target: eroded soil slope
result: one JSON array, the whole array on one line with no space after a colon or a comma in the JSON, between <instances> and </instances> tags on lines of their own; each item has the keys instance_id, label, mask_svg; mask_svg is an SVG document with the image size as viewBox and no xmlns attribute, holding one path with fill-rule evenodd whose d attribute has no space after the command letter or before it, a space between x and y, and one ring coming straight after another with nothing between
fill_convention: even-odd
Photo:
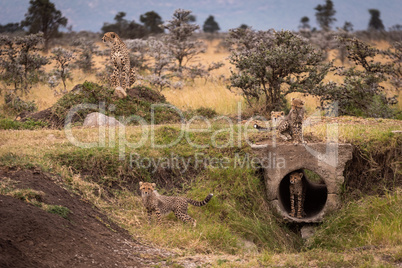
<instances>
[{"instance_id":1,"label":"eroded soil slope","mask_svg":"<svg viewBox=\"0 0 402 268\"><path fill-rule=\"evenodd\" d=\"M174 254L142 244L130 237L126 231L111 222L96 209L89 204L81 200L79 196L75 195L63 188L57 176L34 170L11 170L0 167L0 180L15 180L13 187L21 189L30 189L43 192L41 202L50 205L58 205L68 208L69 212L67 218L46 211L28 202L23 201L17 198L5 195L0 195L0 267L145 267L157 264L164 267L164 260L169 259Z\"/></svg>"}]
</instances>

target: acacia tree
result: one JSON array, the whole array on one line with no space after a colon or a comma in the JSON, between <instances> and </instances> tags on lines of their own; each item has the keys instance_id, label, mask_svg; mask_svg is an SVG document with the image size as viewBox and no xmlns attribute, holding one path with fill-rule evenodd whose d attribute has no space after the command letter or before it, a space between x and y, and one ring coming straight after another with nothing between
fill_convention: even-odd
<instances>
[{"instance_id":1,"label":"acacia tree","mask_svg":"<svg viewBox=\"0 0 402 268\"><path fill-rule=\"evenodd\" d=\"M284 106L284 96L292 92L310 93L317 88L324 88L323 79L330 69L332 63L322 64L323 57L323 53L317 50L304 39L296 35L289 31L283 31L277 32L273 30L256 32L250 29L236 29L230 30L230 36L229 40L232 45L233 49L229 58L231 63L237 68L231 72L229 89L236 88L240 88L249 105L253 106L261 102L264 106L264 110L269 113L273 110L281 110Z\"/></svg>"},{"instance_id":2,"label":"acacia tree","mask_svg":"<svg viewBox=\"0 0 402 268\"><path fill-rule=\"evenodd\" d=\"M67 18L63 17L61 12L55 8L55 5L48 0L30 0L30 6L27 13L25 15L25 20L21 21L21 26L29 28L28 32L33 34L43 32L44 44L45 51L47 51L49 47L49 39L59 36L59 30L58 32L60 26L66 26L68 21Z\"/></svg>"},{"instance_id":3,"label":"acacia tree","mask_svg":"<svg viewBox=\"0 0 402 268\"><path fill-rule=\"evenodd\" d=\"M0 33L9 32L7 33L12 33L20 31L23 31L23 27L18 23L8 23L4 25L1 25L0 23Z\"/></svg>"},{"instance_id":4,"label":"acacia tree","mask_svg":"<svg viewBox=\"0 0 402 268\"><path fill-rule=\"evenodd\" d=\"M158 40L154 38L150 38L147 42L148 51L148 55L153 59L149 65L151 73L146 79L150 82L151 85L158 87L159 91L161 91L166 87L170 87L172 83L170 80L171 76L171 72L169 72L170 68L175 60L165 43L161 40Z\"/></svg>"},{"instance_id":5,"label":"acacia tree","mask_svg":"<svg viewBox=\"0 0 402 268\"><path fill-rule=\"evenodd\" d=\"M147 31L145 27L144 26L137 23L133 20L134 21L129 21L125 19L126 13L124 12L118 12L114 18L115 22L116 23L106 23L105 22L101 29L102 33L111 32L115 32L122 38L142 38L147 35Z\"/></svg>"},{"instance_id":6,"label":"acacia tree","mask_svg":"<svg viewBox=\"0 0 402 268\"><path fill-rule=\"evenodd\" d=\"M197 25L190 23L193 17L190 10L177 9L174 13L172 20L167 21L164 25L164 28L168 30L168 34L165 36L165 40L168 46L169 51L177 61L177 72L182 73L184 64L185 65L192 59L199 54L206 52L202 41L194 40L190 39L193 35L200 27Z\"/></svg>"},{"instance_id":7,"label":"acacia tree","mask_svg":"<svg viewBox=\"0 0 402 268\"><path fill-rule=\"evenodd\" d=\"M93 55L98 52L98 47L92 40L88 40L84 38L79 38L81 39L75 40L71 45L76 46L79 53L77 59L76 57L75 63L78 67L80 69L84 71L84 73L90 73L94 71L95 71L95 64L93 59Z\"/></svg>"},{"instance_id":8,"label":"acacia tree","mask_svg":"<svg viewBox=\"0 0 402 268\"><path fill-rule=\"evenodd\" d=\"M368 30L373 30L382 31L384 30L384 26L382 21L380 18L380 11L376 9L369 9L369 12L371 16L369 23Z\"/></svg>"},{"instance_id":9,"label":"acacia tree","mask_svg":"<svg viewBox=\"0 0 402 268\"><path fill-rule=\"evenodd\" d=\"M338 37L342 43L346 43L347 57L354 66L347 68L342 67L338 68L335 74L343 77L343 82L338 84L332 83L325 89L318 89L313 93L319 97L322 105L327 101L338 101L339 115L369 116L370 117L392 117L394 113L388 105L385 90L381 83L386 81L390 81L396 74L397 69L394 65L397 61L398 55L398 51L393 52L380 50L370 46L355 38L342 37ZM379 57L388 57L383 63L374 59Z\"/></svg>"},{"instance_id":10,"label":"acacia tree","mask_svg":"<svg viewBox=\"0 0 402 268\"><path fill-rule=\"evenodd\" d=\"M74 55L72 51L65 49L61 47L56 47L51 50L52 54L51 59L55 60L56 64L55 68L53 70L53 75L56 77L61 79L64 87L64 89L61 93L67 93L66 84L66 80L70 79L71 81L72 77L71 69L69 68L70 62L74 59Z\"/></svg>"},{"instance_id":11,"label":"acacia tree","mask_svg":"<svg viewBox=\"0 0 402 268\"><path fill-rule=\"evenodd\" d=\"M148 33L155 34L163 33L165 31L160 27L163 23L162 19L159 14L154 11L150 11L142 15L140 15L140 20L144 25L148 32Z\"/></svg>"},{"instance_id":12,"label":"acacia tree","mask_svg":"<svg viewBox=\"0 0 402 268\"><path fill-rule=\"evenodd\" d=\"M37 83L42 80L44 73L41 66L48 64L48 59L37 52L41 50L41 46L43 42L43 34L34 34L28 36L18 37L0 36L0 47L3 47L0 51L0 78L4 81L7 86L12 86L12 91L14 95L18 90L24 94L28 93L33 84Z\"/></svg>"},{"instance_id":13,"label":"acacia tree","mask_svg":"<svg viewBox=\"0 0 402 268\"><path fill-rule=\"evenodd\" d=\"M393 74L391 79L391 83L397 90L399 94L402 89L402 42L394 42L393 45L393 50L389 50L385 53L391 58L393 65Z\"/></svg>"},{"instance_id":14,"label":"acacia tree","mask_svg":"<svg viewBox=\"0 0 402 268\"><path fill-rule=\"evenodd\" d=\"M310 30L310 28L311 28L309 23L310 19L306 16L305 16L301 18L299 28L301 30Z\"/></svg>"},{"instance_id":15,"label":"acacia tree","mask_svg":"<svg viewBox=\"0 0 402 268\"><path fill-rule=\"evenodd\" d=\"M210 15L206 20L204 23L203 27L203 31L207 33L214 33L220 30L220 28L218 24L215 20L214 16Z\"/></svg>"},{"instance_id":16,"label":"acacia tree","mask_svg":"<svg viewBox=\"0 0 402 268\"><path fill-rule=\"evenodd\" d=\"M326 0L326 1L325 5L318 5L315 7L316 13L316 17L317 21L321 28L325 31L329 31L331 29L331 25L337 20L334 17L334 16L336 12L334 8L333 2L330 0Z\"/></svg>"}]
</instances>

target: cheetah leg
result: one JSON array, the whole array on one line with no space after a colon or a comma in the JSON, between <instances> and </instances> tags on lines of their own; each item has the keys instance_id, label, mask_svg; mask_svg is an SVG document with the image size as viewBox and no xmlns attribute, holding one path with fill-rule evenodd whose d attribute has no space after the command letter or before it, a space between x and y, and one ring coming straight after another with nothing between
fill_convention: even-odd
<instances>
[{"instance_id":1,"label":"cheetah leg","mask_svg":"<svg viewBox=\"0 0 402 268\"><path fill-rule=\"evenodd\" d=\"M298 196L298 207L297 214L297 218L301 218L303 217L302 212L303 211L302 206L303 205L302 202L302 196L300 193Z\"/></svg>"},{"instance_id":2,"label":"cheetah leg","mask_svg":"<svg viewBox=\"0 0 402 268\"><path fill-rule=\"evenodd\" d=\"M303 144L307 144L307 143L303 138L303 134L302 129L299 134L299 138L301 143Z\"/></svg>"},{"instance_id":3,"label":"cheetah leg","mask_svg":"<svg viewBox=\"0 0 402 268\"><path fill-rule=\"evenodd\" d=\"M291 205L291 211L289 215L292 217L295 217L295 207L294 200L294 196L292 193L290 197Z\"/></svg>"},{"instance_id":4,"label":"cheetah leg","mask_svg":"<svg viewBox=\"0 0 402 268\"><path fill-rule=\"evenodd\" d=\"M192 218L187 214L177 213L175 213L176 217L183 221L184 222L188 223L192 223L194 228L195 226L196 228L196 220Z\"/></svg>"},{"instance_id":5,"label":"cheetah leg","mask_svg":"<svg viewBox=\"0 0 402 268\"><path fill-rule=\"evenodd\" d=\"M127 68L124 68L121 73L122 73L121 86L125 91L129 85L129 72L128 74L129 70L124 70Z\"/></svg>"},{"instance_id":6,"label":"cheetah leg","mask_svg":"<svg viewBox=\"0 0 402 268\"><path fill-rule=\"evenodd\" d=\"M129 87L131 87L135 82L136 75L135 70L134 68L131 68L130 72L129 81L130 81L129 83Z\"/></svg>"},{"instance_id":7,"label":"cheetah leg","mask_svg":"<svg viewBox=\"0 0 402 268\"><path fill-rule=\"evenodd\" d=\"M291 138L288 134L287 136L282 134L280 134L280 136L282 139L282 140L286 141L291 139Z\"/></svg>"},{"instance_id":8,"label":"cheetah leg","mask_svg":"<svg viewBox=\"0 0 402 268\"><path fill-rule=\"evenodd\" d=\"M119 72L118 67L117 69L116 65L113 71L112 78L112 87L115 88L119 86L120 85Z\"/></svg>"},{"instance_id":9,"label":"cheetah leg","mask_svg":"<svg viewBox=\"0 0 402 268\"><path fill-rule=\"evenodd\" d=\"M301 142L300 141L298 135L297 134L295 140L294 138L294 143L292 144L297 145Z\"/></svg>"},{"instance_id":10,"label":"cheetah leg","mask_svg":"<svg viewBox=\"0 0 402 268\"><path fill-rule=\"evenodd\" d=\"M297 134L299 142L303 144L307 144L307 142L303 140L303 134L302 125L300 124L298 133Z\"/></svg>"},{"instance_id":11,"label":"cheetah leg","mask_svg":"<svg viewBox=\"0 0 402 268\"><path fill-rule=\"evenodd\" d=\"M151 224L152 211L150 210L147 211L148 219L148 224Z\"/></svg>"},{"instance_id":12,"label":"cheetah leg","mask_svg":"<svg viewBox=\"0 0 402 268\"><path fill-rule=\"evenodd\" d=\"M158 208L156 211L157 221L158 219L158 224L161 224L161 213Z\"/></svg>"},{"instance_id":13,"label":"cheetah leg","mask_svg":"<svg viewBox=\"0 0 402 268\"><path fill-rule=\"evenodd\" d=\"M288 129L285 130L281 132L279 132L280 137L285 141L293 139L292 138L292 137L289 133Z\"/></svg>"},{"instance_id":14,"label":"cheetah leg","mask_svg":"<svg viewBox=\"0 0 402 268\"><path fill-rule=\"evenodd\" d=\"M301 129L296 129L294 130L295 136L294 134L295 138L294 141L295 139L294 145L296 145L302 142L302 134Z\"/></svg>"}]
</instances>

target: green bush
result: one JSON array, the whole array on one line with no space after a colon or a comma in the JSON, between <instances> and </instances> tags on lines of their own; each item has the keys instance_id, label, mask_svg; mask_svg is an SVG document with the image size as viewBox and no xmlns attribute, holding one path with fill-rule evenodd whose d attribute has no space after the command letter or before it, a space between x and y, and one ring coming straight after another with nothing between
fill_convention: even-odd
<instances>
[{"instance_id":1,"label":"green bush","mask_svg":"<svg viewBox=\"0 0 402 268\"><path fill-rule=\"evenodd\" d=\"M8 94L6 94L4 99L5 99L4 109L10 113L11 114L19 114L24 112L28 112L29 113L37 111L38 108L35 102L36 101L25 101L23 100L19 97L14 95Z\"/></svg>"},{"instance_id":2,"label":"green bush","mask_svg":"<svg viewBox=\"0 0 402 268\"><path fill-rule=\"evenodd\" d=\"M195 116L201 116L210 119L215 117L219 114L213 109L208 107L201 107L194 110L190 110L186 112L186 118L190 119Z\"/></svg>"},{"instance_id":3,"label":"green bush","mask_svg":"<svg viewBox=\"0 0 402 268\"><path fill-rule=\"evenodd\" d=\"M36 121L29 119L25 121L17 121L5 118L4 119L0 119L0 129L3 130L25 130L23 129L30 130L39 129L43 128L48 127L48 123L40 120Z\"/></svg>"}]
</instances>

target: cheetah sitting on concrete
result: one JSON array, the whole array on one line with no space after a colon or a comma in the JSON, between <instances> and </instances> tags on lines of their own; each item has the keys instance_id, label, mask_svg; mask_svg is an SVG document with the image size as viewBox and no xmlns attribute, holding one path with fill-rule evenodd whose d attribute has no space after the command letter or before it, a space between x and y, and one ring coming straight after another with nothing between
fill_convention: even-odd
<instances>
[{"instance_id":1,"label":"cheetah sitting on concrete","mask_svg":"<svg viewBox=\"0 0 402 268\"><path fill-rule=\"evenodd\" d=\"M130 62L129 53L126 45L115 32L108 32L103 35L102 41L112 45L111 53L111 57L114 67L113 73L111 77L111 83L113 88L121 87L125 90L133 84L135 80L135 73L134 69L130 69Z\"/></svg>"},{"instance_id":2,"label":"cheetah sitting on concrete","mask_svg":"<svg viewBox=\"0 0 402 268\"><path fill-rule=\"evenodd\" d=\"M252 126L255 128L260 131L270 131L276 128L281 122L285 117L283 111L278 112L274 111L272 111L271 114L271 127L263 127L259 125L256 123Z\"/></svg>"},{"instance_id":3,"label":"cheetah sitting on concrete","mask_svg":"<svg viewBox=\"0 0 402 268\"><path fill-rule=\"evenodd\" d=\"M307 142L303 141L302 130L302 125L304 118L305 112L304 107L304 101L296 98L292 98L291 104L292 108L287 116L285 118L283 112L272 112L271 116L272 120L272 125L277 126L276 128L281 138L286 141L291 139L295 140L294 145L299 144L301 141L304 145ZM253 127L260 131L271 131L274 127L270 128L266 128L262 127L257 124Z\"/></svg>"},{"instance_id":4,"label":"cheetah sitting on concrete","mask_svg":"<svg viewBox=\"0 0 402 268\"><path fill-rule=\"evenodd\" d=\"M171 211L173 211L177 218L185 222L191 222L195 228L196 225L196 220L190 217L187 212L188 203L197 206L204 206L210 201L214 194L210 194L202 201L195 201L188 198L182 197L167 196L161 195L155 190L156 185L155 183L141 182L139 184L140 186L142 201L147 211L149 224L151 221L151 216L153 212L155 212L159 223L161 222L161 216L167 214Z\"/></svg>"}]
</instances>

